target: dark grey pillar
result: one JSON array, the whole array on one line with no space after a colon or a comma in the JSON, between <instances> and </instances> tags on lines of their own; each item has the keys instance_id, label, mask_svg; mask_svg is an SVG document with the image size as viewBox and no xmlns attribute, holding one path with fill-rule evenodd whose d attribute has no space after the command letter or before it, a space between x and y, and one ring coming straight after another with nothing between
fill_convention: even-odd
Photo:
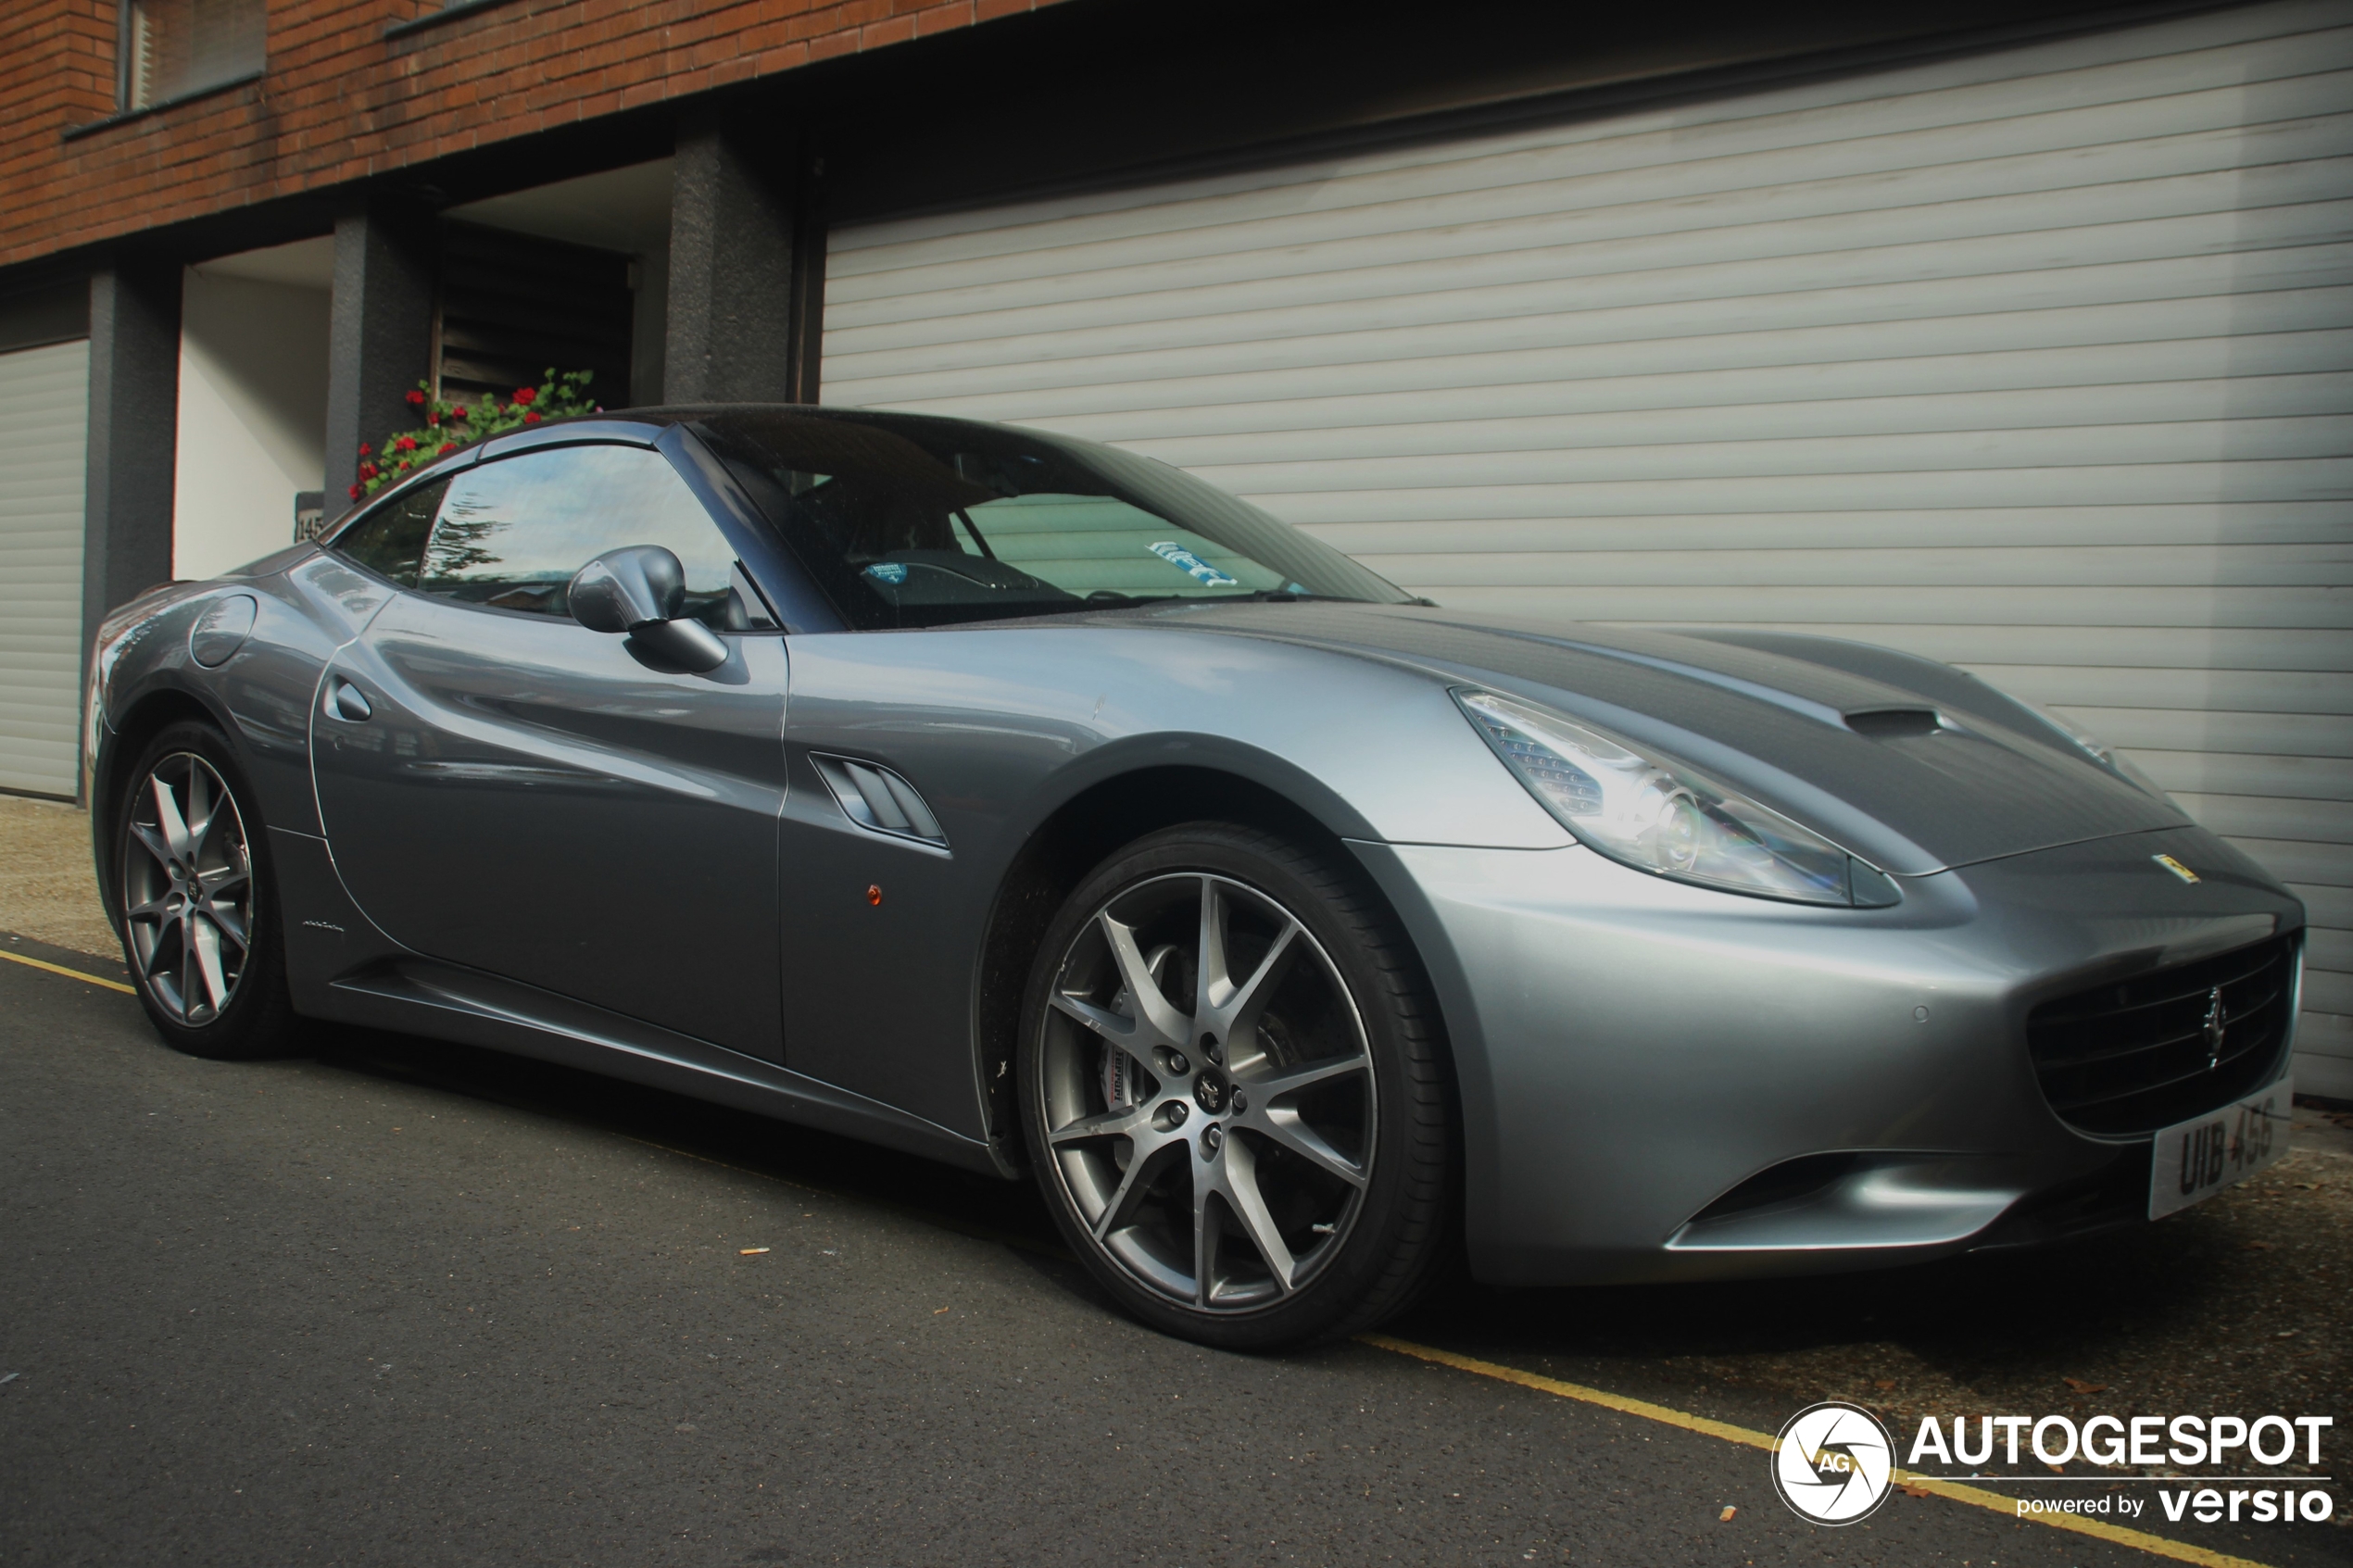
<instances>
[{"instance_id":1,"label":"dark grey pillar","mask_svg":"<svg viewBox=\"0 0 2353 1568\"><path fill-rule=\"evenodd\" d=\"M125 258L91 278L82 610L83 646L92 646L99 623L111 609L171 577L182 268L177 261Z\"/></svg>"},{"instance_id":2,"label":"dark grey pillar","mask_svg":"<svg viewBox=\"0 0 2353 1568\"><path fill-rule=\"evenodd\" d=\"M812 278L822 279L823 232L812 220L812 182L803 174L799 141L792 132L703 110L682 120L675 145L663 398L665 402L815 401L816 317L811 307Z\"/></svg>"},{"instance_id":3,"label":"dark grey pillar","mask_svg":"<svg viewBox=\"0 0 2353 1568\"><path fill-rule=\"evenodd\" d=\"M437 220L428 211L381 199L336 222L323 477L330 518L348 505L348 491L357 476L359 445L379 443L387 431L418 422L403 402L406 394L430 376L438 241Z\"/></svg>"}]
</instances>

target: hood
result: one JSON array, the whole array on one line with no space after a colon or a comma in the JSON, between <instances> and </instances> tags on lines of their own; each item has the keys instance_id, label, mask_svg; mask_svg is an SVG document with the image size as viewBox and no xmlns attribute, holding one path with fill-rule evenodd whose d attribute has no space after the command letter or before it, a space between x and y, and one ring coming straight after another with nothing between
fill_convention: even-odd
<instances>
[{"instance_id":1,"label":"hood","mask_svg":"<svg viewBox=\"0 0 2353 1568\"><path fill-rule=\"evenodd\" d=\"M1149 619L1169 628L1264 636L1416 669L1451 684L1477 685L1546 705L1730 785L1820 832L1889 873L1912 875L2106 836L2185 825L2183 813L2093 758L2027 707L1953 667L1881 647L1820 637L1743 631L1631 631L1410 607L1301 603L1160 606Z\"/></svg>"}]
</instances>

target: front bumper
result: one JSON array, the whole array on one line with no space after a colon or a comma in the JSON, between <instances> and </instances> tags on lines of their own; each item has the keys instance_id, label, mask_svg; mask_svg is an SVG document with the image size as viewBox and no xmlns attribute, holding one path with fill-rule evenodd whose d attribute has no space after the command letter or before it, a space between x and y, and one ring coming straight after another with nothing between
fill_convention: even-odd
<instances>
[{"instance_id":1,"label":"front bumper","mask_svg":"<svg viewBox=\"0 0 2353 1568\"><path fill-rule=\"evenodd\" d=\"M1720 894L1636 872L1583 848L1524 851L1404 845L1353 845L1398 909L1428 964L1447 1016L1464 1112L1466 1223L1474 1273L1493 1284L1549 1285L1738 1277L1887 1266L1982 1247L2048 1240L2135 1219L2145 1202L2148 1137L2095 1137L2070 1128L2047 1107L2027 1050L2025 1019L2036 1003L2127 976L2228 951L2303 927L2303 907L2259 869L2202 830L2187 828L2114 837L1903 880L1904 902L1888 909L1818 909ZM2151 858L2164 853L2196 870L2203 880L2187 884Z\"/></svg>"}]
</instances>

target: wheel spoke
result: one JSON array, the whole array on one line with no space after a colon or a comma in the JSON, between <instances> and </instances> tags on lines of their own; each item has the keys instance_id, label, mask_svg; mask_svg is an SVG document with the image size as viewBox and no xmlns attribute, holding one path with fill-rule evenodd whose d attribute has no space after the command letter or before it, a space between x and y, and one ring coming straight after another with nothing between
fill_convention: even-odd
<instances>
[{"instance_id":1,"label":"wheel spoke","mask_svg":"<svg viewBox=\"0 0 2353 1568\"><path fill-rule=\"evenodd\" d=\"M249 873L239 865L199 874L197 879L210 898L217 900L244 887L249 882Z\"/></svg>"},{"instance_id":2,"label":"wheel spoke","mask_svg":"<svg viewBox=\"0 0 2353 1568\"><path fill-rule=\"evenodd\" d=\"M174 859L168 844L156 828L133 822L130 826L130 832L134 841L151 856L158 865L168 869Z\"/></svg>"},{"instance_id":3,"label":"wheel spoke","mask_svg":"<svg viewBox=\"0 0 2353 1568\"><path fill-rule=\"evenodd\" d=\"M243 913L233 908L222 908L216 905L208 911L211 924L217 928L220 935L234 945L239 954L243 954L249 949L248 935Z\"/></svg>"},{"instance_id":4,"label":"wheel spoke","mask_svg":"<svg viewBox=\"0 0 2353 1568\"><path fill-rule=\"evenodd\" d=\"M1225 938L1227 922L1226 901L1214 880L1204 876L1201 883L1200 912L1197 951L1196 1018L1204 1022L1215 1015L1223 996L1230 990Z\"/></svg>"},{"instance_id":5,"label":"wheel spoke","mask_svg":"<svg viewBox=\"0 0 2353 1568\"><path fill-rule=\"evenodd\" d=\"M1149 1125L1153 1107L1137 1106L1085 1117L1050 1132L1047 1141L1056 1147L1090 1140L1118 1136L1135 1137Z\"/></svg>"},{"instance_id":6,"label":"wheel spoke","mask_svg":"<svg viewBox=\"0 0 2353 1568\"><path fill-rule=\"evenodd\" d=\"M1083 1024L1149 1070L1153 1067L1149 1055L1150 1040L1142 1037L1137 1022L1057 990L1051 995L1050 1005Z\"/></svg>"},{"instance_id":7,"label":"wheel spoke","mask_svg":"<svg viewBox=\"0 0 2353 1568\"><path fill-rule=\"evenodd\" d=\"M1189 1021L1170 1004L1151 974L1150 967L1136 940L1134 929L1114 919L1107 911L1098 916L1098 922L1104 935L1136 1012L1138 1022L1160 1035L1160 1042L1179 1047L1188 1042Z\"/></svg>"},{"instance_id":8,"label":"wheel spoke","mask_svg":"<svg viewBox=\"0 0 2353 1568\"><path fill-rule=\"evenodd\" d=\"M1362 1056L1326 1060L1289 1073L1243 1081L1255 1104L1265 1104L1341 1077L1368 1071L1369 1060Z\"/></svg>"},{"instance_id":9,"label":"wheel spoke","mask_svg":"<svg viewBox=\"0 0 2353 1568\"><path fill-rule=\"evenodd\" d=\"M1172 1143L1164 1142L1148 1147L1140 1138L1136 1141L1129 1162L1114 1195L1090 1227L1094 1238L1100 1242L1129 1223L1134 1211L1155 1178L1155 1168L1163 1164ZM1186 1147L1180 1139L1173 1145L1180 1149Z\"/></svg>"},{"instance_id":10,"label":"wheel spoke","mask_svg":"<svg viewBox=\"0 0 2353 1568\"><path fill-rule=\"evenodd\" d=\"M176 969L177 1007L183 1021L195 1022L200 1007L202 976L193 940L192 922L183 916L180 923L179 960Z\"/></svg>"},{"instance_id":11,"label":"wheel spoke","mask_svg":"<svg viewBox=\"0 0 2353 1568\"><path fill-rule=\"evenodd\" d=\"M166 859L185 862L192 857L193 849L188 829L169 784L157 774L149 778L151 796L157 809L157 824L167 848Z\"/></svg>"},{"instance_id":12,"label":"wheel spoke","mask_svg":"<svg viewBox=\"0 0 2353 1568\"><path fill-rule=\"evenodd\" d=\"M189 768L188 798L185 819L188 846L186 858L192 868L208 839L220 805L209 788L208 768L192 758Z\"/></svg>"},{"instance_id":13,"label":"wheel spoke","mask_svg":"<svg viewBox=\"0 0 2353 1568\"><path fill-rule=\"evenodd\" d=\"M220 963L220 933L211 921L198 915L185 922L205 989L216 1012L225 1005L230 988Z\"/></svg>"},{"instance_id":14,"label":"wheel spoke","mask_svg":"<svg viewBox=\"0 0 2353 1568\"><path fill-rule=\"evenodd\" d=\"M1222 1234L1215 1169L1210 1164L1196 1164L1193 1184L1193 1221L1195 1305L1209 1308L1214 1285L1214 1267Z\"/></svg>"},{"instance_id":15,"label":"wheel spoke","mask_svg":"<svg viewBox=\"0 0 2353 1568\"><path fill-rule=\"evenodd\" d=\"M167 921L169 907L166 899L157 898L131 907L125 910L125 919L132 921Z\"/></svg>"},{"instance_id":16,"label":"wheel spoke","mask_svg":"<svg viewBox=\"0 0 2353 1568\"><path fill-rule=\"evenodd\" d=\"M1265 1136L1339 1178L1361 1189L1369 1178L1361 1165L1337 1150L1288 1107L1253 1105L1250 1113L1239 1120L1238 1124Z\"/></svg>"},{"instance_id":17,"label":"wheel spoke","mask_svg":"<svg viewBox=\"0 0 2353 1568\"><path fill-rule=\"evenodd\" d=\"M1254 1158L1245 1141L1228 1138L1222 1150L1224 1197L1252 1247L1256 1249L1283 1294L1290 1295L1295 1287L1296 1260L1282 1238L1265 1200L1257 1178Z\"/></svg>"},{"instance_id":18,"label":"wheel spoke","mask_svg":"<svg viewBox=\"0 0 2353 1568\"><path fill-rule=\"evenodd\" d=\"M1205 889L1203 928L1203 1027L1214 1027L1224 1038L1246 1040L1256 1027L1257 1016L1275 988L1274 984L1297 950L1296 941L1303 930L1297 922L1288 920L1249 977L1237 985L1228 979L1222 931L1217 936L1214 958L1216 972L1214 984L1207 976L1211 921L1206 907L1212 897L1215 898L1222 917L1225 899Z\"/></svg>"},{"instance_id":19,"label":"wheel spoke","mask_svg":"<svg viewBox=\"0 0 2353 1568\"><path fill-rule=\"evenodd\" d=\"M182 926L184 920L184 912L174 910L164 914L157 925L154 943L147 953L145 972L149 978L160 977L165 960L165 945L167 938L175 935L175 928Z\"/></svg>"}]
</instances>

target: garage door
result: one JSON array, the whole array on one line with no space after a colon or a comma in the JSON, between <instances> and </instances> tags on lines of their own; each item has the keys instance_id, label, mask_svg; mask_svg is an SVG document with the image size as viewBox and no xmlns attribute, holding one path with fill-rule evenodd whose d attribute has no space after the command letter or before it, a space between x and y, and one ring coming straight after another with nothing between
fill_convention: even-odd
<instances>
[{"instance_id":1,"label":"garage door","mask_svg":"<svg viewBox=\"0 0 2353 1568\"><path fill-rule=\"evenodd\" d=\"M87 345L80 341L0 354L0 790L69 797L76 793L81 666L82 580Z\"/></svg>"},{"instance_id":2,"label":"garage door","mask_svg":"<svg viewBox=\"0 0 2353 1568\"><path fill-rule=\"evenodd\" d=\"M823 383L825 400L1026 421L1157 455L1252 498L1441 603L1607 621L1766 626L1868 639L1955 661L2118 744L2195 813L2296 885L2315 920L2299 1073L2307 1090L2353 1095L2353 3L2262 5L1718 98L1143 189L841 230L829 255Z\"/></svg>"}]
</instances>

